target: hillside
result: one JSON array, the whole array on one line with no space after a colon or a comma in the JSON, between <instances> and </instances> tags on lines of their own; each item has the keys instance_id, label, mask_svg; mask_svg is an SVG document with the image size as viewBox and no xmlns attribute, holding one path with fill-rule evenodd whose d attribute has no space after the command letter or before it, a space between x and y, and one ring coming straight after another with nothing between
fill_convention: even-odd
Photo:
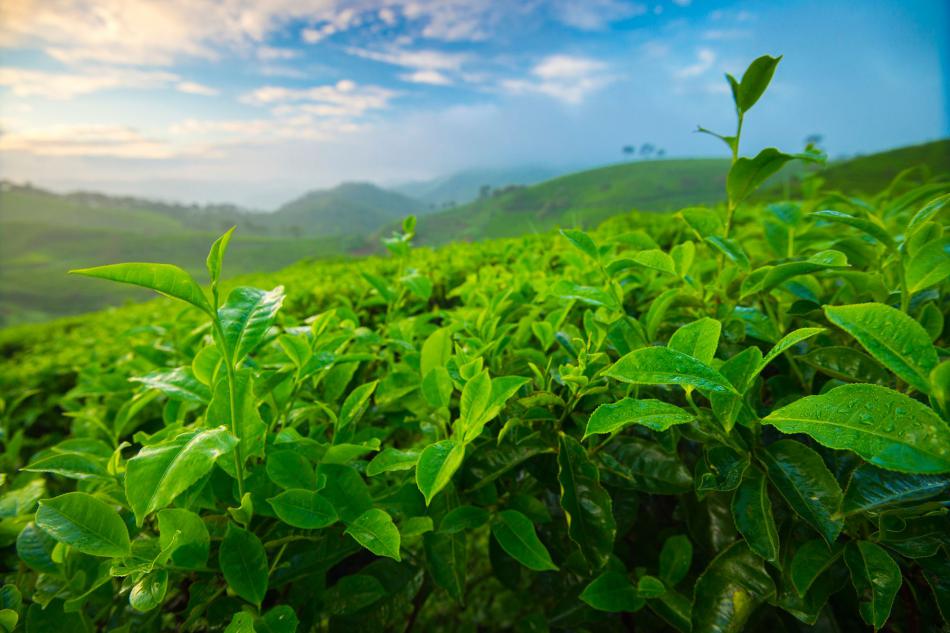
<instances>
[{"instance_id":1,"label":"hillside","mask_svg":"<svg viewBox=\"0 0 950 633\"><path fill-rule=\"evenodd\" d=\"M297 236L368 235L391 223L411 214L421 215L426 212L426 206L407 196L366 183L344 183L331 189L312 191L282 206L263 220L277 233Z\"/></svg>"},{"instance_id":2,"label":"hillside","mask_svg":"<svg viewBox=\"0 0 950 633\"><path fill-rule=\"evenodd\" d=\"M865 156L861 156L829 165L822 173L825 189L846 191L853 195L871 195L876 194L903 170L912 167L916 168L916 175L925 179L932 177L950 178L950 138L937 141L895 149Z\"/></svg>"},{"instance_id":3,"label":"hillside","mask_svg":"<svg viewBox=\"0 0 950 633\"><path fill-rule=\"evenodd\" d=\"M559 177L531 187L514 189L453 209L435 214L420 220L418 232L421 241L428 243L443 243L448 241L511 236L542 231L562 225L591 227L609 217L632 210L651 211L665 211L692 205L717 202L722 199L728 161L723 159L680 159L618 164Z\"/></svg>"},{"instance_id":4,"label":"hillside","mask_svg":"<svg viewBox=\"0 0 950 633\"><path fill-rule=\"evenodd\" d=\"M392 189L426 203L435 208L465 204L478 198L485 187L494 190L514 186L526 186L535 184L564 174L568 170L539 166L526 166L522 167L471 169L428 180L412 182L395 185Z\"/></svg>"}]
</instances>

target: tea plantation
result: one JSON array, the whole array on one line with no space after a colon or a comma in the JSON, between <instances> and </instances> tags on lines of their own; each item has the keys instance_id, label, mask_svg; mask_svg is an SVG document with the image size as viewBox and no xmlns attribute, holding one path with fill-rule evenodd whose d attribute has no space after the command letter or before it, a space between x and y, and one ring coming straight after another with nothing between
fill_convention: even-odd
<instances>
[{"instance_id":1,"label":"tea plantation","mask_svg":"<svg viewBox=\"0 0 950 633\"><path fill-rule=\"evenodd\" d=\"M171 264L123 264L75 271L86 276L147 287L167 295L152 302L0 333L0 482L0 628L12 631L348 631L642 631L647 632L942 631L950 618L950 264L950 188L946 174L905 176L878 196L855 199L807 182L799 199L763 205L749 202L752 192L789 160L820 160L816 151L788 155L772 148L742 158L737 135L720 137L733 151L724 204L663 214L627 214L588 232L568 229L516 238L415 249L413 217L385 243L389 255L347 262L301 263L279 272L221 282L230 231L213 244L207 259L210 287ZM779 60L764 56L732 84L739 124L764 91Z\"/></svg>"}]
</instances>

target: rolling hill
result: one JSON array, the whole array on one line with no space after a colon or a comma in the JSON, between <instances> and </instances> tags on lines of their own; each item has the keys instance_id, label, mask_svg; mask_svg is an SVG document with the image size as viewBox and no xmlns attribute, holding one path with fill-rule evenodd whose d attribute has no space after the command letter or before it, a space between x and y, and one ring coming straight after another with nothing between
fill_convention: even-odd
<instances>
[{"instance_id":1,"label":"rolling hill","mask_svg":"<svg viewBox=\"0 0 950 633\"><path fill-rule=\"evenodd\" d=\"M378 251L378 236L392 228L407 214L419 215L418 240L423 245L543 232L557 226L593 227L606 218L633 210L656 212L722 200L728 161L724 159L669 159L618 164L559 177L531 186L507 187L473 203L438 212L411 197L364 183L348 183L328 190L312 191L270 213L253 212L229 205L180 205L93 193L57 194L26 186L0 184L0 327L82 312L148 296L135 290L66 276L68 269L131 260L176 262L204 279L205 272L194 264L203 260L208 242L232 224L240 226L232 247L228 274L273 271L305 258L331 258ZM916 166L912 180L950 179L950 139L832 163L819 172L825 189L869 195L885 189L898 172ZM773 199L798 192L794 172L782 172L779 181L758 199Z\"/></svg>"},{"instance_id":2,"label":"rolling hill","mask_svg":"<svg viewBox=\"0 0 950 633\"><path fill-rule=\"evenodd\" d=\"M672 159L618 164L564 176L529 187L515 188L469 204L421 218L419 222L418 234L422 242L434 244L450 241L513 236L533 232L541 232L556 226L566 225L587 227L595 225L608 217L633 210L664 211L702 203L713 203L722 199L729 161L724 159Z\"/></svg>"},{"instance_id":3,"label":"rolling hill","mask_svg":"<svg viewBox=\"0 0 950 633\"><path fill-rule=\"evenodd\" d=\"M525 166L523 167L470 169L429 180L398 184L390 188L394 190L424 202L435 208L465 204L478 198L484 187L494 190L514 186L529 186L559 176L571 170L539 166Z\"/></svg>"},{"instance_id":4,"label":"rolling hill","mask_svg":"<svg viewBox=\"0 0 950 633\"><path fill-rule=\"evenodd\" d=\"M421 215L427 212L428 206L402 194L384 189L368 183L344 183L331 189L312 191L282 206L271 214L261 216L261 220L277 234L303 236L370 235L387 225L399 221L404 217L411 214Z\"/></svg>"}]
</instances>

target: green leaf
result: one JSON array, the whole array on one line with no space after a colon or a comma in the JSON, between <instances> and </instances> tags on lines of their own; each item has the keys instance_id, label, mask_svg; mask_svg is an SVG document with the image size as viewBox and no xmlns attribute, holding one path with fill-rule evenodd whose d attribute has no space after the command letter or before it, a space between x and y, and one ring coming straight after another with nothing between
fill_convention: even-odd
<instances>
[{"instance_id":1,"label":"green leaf","mask_svg":"<svg viewBox=\"0 0 950 633\"><path fill-rule=\"evenodd\" d=\"M234 390L234 405L235 419L232 420L231 410L231 388L225 372L221 372L214 389L212 399L205 414L205 420L210 424L224 424L239 439L242 458L246 460L253 455L263 456L264 438L267 428L261 419L254 390L254 372L246 367L235 371ZM221 466L231 475L235 477L233 460L221 461Z\"/></svg>"},{"instance_id":2,"label":"green leaf","mask_svg":"<svg viewBox=\"0 0 950 633\"><path fill-rule=\"evenodd\" d=\"M614 571L606 571L593 580L582 592L579 597L584 603L597 610L608 612L636 612L647 603L638 593L637 589L625 574Z\"/></svg>"},{"instance_id":3,"label":"green leaf","mask_svg":"<svg viewBox=\"0 0 950 633\"><path fill-rule=\"evenodd\" d=\"M204 521L195 513L185 509L172 508L162 510L157 513L160 538L160 546L163 551L173 546L171 559L178 567L195 568L204 567L207 562L210 551L210 536Z\"/></svg>"},{"instance_id":4,"label":"green leaf","mask_svg":"<svg viewBox=\"0 0 950 633\"><path fill-rule=\"evenodd\" d=\"M586 559L595 570L604 566L612 553L616 531L616 524L613 516L611 498L601 485L598 468L589 458L585 449L573 438L562 433L559 438L558 463L558 480L561 488L560 505L564 511L570 537L580 548Z\"/></svg>"},{"instance_id":5,"label":"green leaf","mask_svg":"<svg viewBox=\"0 0 950 633\"><path fill-rule=\"evenodd\" d=\"M563 229L559 232L574 246L596 261L600 258L597 246L591 237L583 231L574 229Z\"/></svg>"},{"instance_id":6,"label":"green leaf","mask_svg":"<svg viewBox=\"0 0 950 633\"><path fill-rule=\"evenodd\" d=\"M852 474L845 493L841 511L846 516L862 512L877 512L888 507L911 503L916 503L945 493L950 490L950 477L946 476L905 474L883 470L869 464L861 464Z\"/></svg>"},{"instance_id":7,"label":"green leaf","mask_svg":"<svg viewBox=\"0 0 950 633\"><path fill-rule=\"evenodd\" d=\"M625 398L617 402L600 405L589 418L584 438L588 437L593 434L603 434L615 432L633 424L639 424L656 431L664 431L675 425L688 423L694 419L694 415L676 406L659 400L651 399L638 400L631 398Z\"/></svg>"},{"instance_id":8,"label":"green leaf","mask_svg":"<svg viewBox=\"0 0 950 633\"><path fill-rule=\"evenodd\" d=\"M284 300L284 290L281 285L269 292L251 287L238 287L231 291L225 304L219 308L218 315L226 349L230 351L233 364L238 365L261 342L272 324Z\"/></svg>"},{"instance_id":9,"label":"green leaf","mask_svg":"<svg viewBox=\"0 0 950 633\"><path fill-rule=\"evenodd\" d=\"M940 283L950 275L950 238L931 241L915 253L907 264L906 277L909 292L913 294L929 287Z\"/></svg>"},{"instance_id":10,"label":"green leaf","mask_svg":"<svg viewBox=\"0 0 950 633\"><path fill-rule=\"evenodd\" d=\"M751 265L749 258L742 247L737 241L717 235L705 237L706 242L711 245L725 256L742 270L746 271L750 269ZM739 159L743 161L748 159Z\"/></svg>"},{"instance_id":11,"label":"green leaf","mask_svg":"<svg viewBox=\"0 0 950 633\"><path fill-rule=\"evenodd\" d=\"M759 292L768 292L783 284L789 280L802 275L808 275L822 271L844 269L849 266L846 254L833 250L827 250L815 254L805 260L784 263L762 269L758 269L743 283L742 292L743 297ZM749 283L748 289L745 285L762 270L762 278L756 283Z\"/></svg>"},{"instance_id":12,"label":"green leaf","mask_svg":"<svg viewBox=\"0 0 950 633\"><path fill-rule=\"evenodd\" d=\"M161 605L164 600L168 586L168 571L161 569L147 573L133 585L129 595L129 602L133 609L142 612L147 612Z\"/></svg>"},{"instance_id":13,"label":"green leaf","mask_svg":"<svg viewBox=\"0 0 950 633\"><path fill-rule=\"evenodd\" d=\"M420 363L420 373L424 378L429 372L438 367L444 367L453 353L452 329L445 327L436 330L428 337L421 348Z\"/></svg>"},{"instance_id":14,"label":"green leaf","mask_svg":"<svg viewBox=\"0 0 950 633\"><path fill-rule=\"evenodd\" d=\"M741 157L733 163L727 177L727 190L728 196L733 205L737 205L744 200L767 179L776 173L789 161L798 159L813 162L819 161L821 157L820 153L808 151L800 154L786 154L774 148L766 148L761 151L753 158Z\"/></svg>"},{"instance_id":15,"label":"green leaf","mask_svg":"<svg viewBox=\"0 0 950 633\"><path fill-rule=\"evenodd\" d=\"M742 113L748 112L759 99L769 85L776 68L783 56L774 57L765 55L758 58L751 63L744 73L734 96L737 107Z\"/></svg>"},{"instance_id":16,"label":"green leaf","mask_svg":"<svg viewBox=\"0 0 950 633\"><path fill-rule=\"evenodd\" d=\"M421 390L428 404L433 407L448 407L451 403L451 398L454 388L450 375L445 367L435 367L425 375L421 384Z\"/></svg>"},{"instance_id":17,"label":"green leaf","mask_svg":"<svg viewBox=\"0 0 950 633\"><path fill-rule=\"evenodd\" d=\"M373 501L366 484L358 472L352 467L344 465L326 464L320 464L317 477L325 477L326 483L325 487L321 490L321 494L331 502L335 509L338 516L346 523L354 520L373 506Z\"/></svg>"},{"instance_id":18,"label":"green leaf","mask_svg":"<svg viewBox=\"0 0 950 633\"><path fill-rule=\"evenodd\" d=\"M316 476L314 468L310 461L295 450L276 450L268 453L265 468L269 479L283 489L299 488L311 490L316 489Z\"/></svg>"},{"instance_id":19,"label":"green leaf","mask_svg":"<svg viewBox=\"0 0 950 633\"><path fill-rule=\"evenodd\" d=\"M206 260L206 265L212 285L212 287L216 289L217 284L220 279L222 270L223 259L233 233L237 227L232 227L217 239L212 245Z\"/></svg>"},{"instance_id":20,"label":"green leaf","mask_svg":"<svg viewBox=\"0 0 950 633\"><path fill-rule=\"evenodd\" d=\"M616 437L599 455L603 480L610 485L633 489L653 494L680 494L693 489L693 478L689 471L675 453L665 451L654 442L632 437Z\"/></svg>"},{"instance_id":21,"label":"green leaf","mask_svg":"<svg viewBox=\"0 0 950 633\"><path fill-rule=\"evenodd\" d=\"M699 578L695 586L692 616L692 633L738 633L743 630L750 616L760 604L774 596L776 591L773 581L764 568L762 561L749 548L745 543L740 541L729 546L713 560Z\"/></svg>"},{"instance_id":22,"label":"green leaf","mask_svg":"<svg viewBox=\"0 0 950 633\"><path fill-rule=\"evenodd\" d=\"M158 371L139 377L133 377L129 380L143 384L148 389L156 389L172 399L197 403L206 405L211 400L211 392L205 384L198 380L190 368L186 367L180 367L175 369Z\"/></svg>"},{"instance_id":23,"label":"green leaf","mask_svg":"<svg viewBox=\"0 0 950 633\"><path fill-rule=\"evenodd\" d=\"M769 479L791 508L822 535L828 543L833 543L842 530L843 523L837 512L842 500L842 493L840 487L818 453L801 443L791 440L780 440L767 447L758 454L766 467Z\"/></svg>"},{"instance_id":24,"label":"green leaf","mask_svg":"<svg viewBox=\"0 0 950 633\"><path fill-rule=\"evenodd\" d=\"M938 363L937 354L926 331L911 317L892 307L877 303L868 303L844 306L825 306L824 311L830 321L850 334L876 359L906 382L923 393L930 393L929 373Z\"/></svg>"},{"instance_id":25,"label":"green leaf","mask_svg":"<svg viewBox=\"0 0 950 633\"><path fill-rule=\"evenodd\" d=\"M267 556L263 545L256 534L241 528L229 522L219 550L219 562L220 568L229 587L238 596L259 607L267 592L269 571Z\"/></svg>"},{"instance_id":26,"label":"green leaf","mask_svg":"<svg viewBox=\"0 0 950 633\"><path fill-rule=\"evenodd\" d=\"M735 389L729 381L718 372L707 365L689 355L664 347L645 347L631 352L617 360L612 367L605 371L604 375L626 383L651 385L674 384L690 386L715 392L737 393Z\"/></svg>"},{"instance_id":27,"label":"green leaf","mask_svg":"<svg viewBox=\"0 0 950 633\"><path fill-rule=\"evenodd\" d=\"M851 541L844 550L844 559L851 573L851 578L860 602L859 611L864 621L877 630L884 626L890 614L894 600L902 583L902 576L900 568L890 555L881 547L868 541Z\"/></svg>"},{"instance_id":28,"label":"green leaf","mask_svg":"<svg viewBox=\"0 0 950 633\"><path fill-rule=\"evenodd\" d=\"M461 602L464 597L468 560L466 538L463 533L450 533L441 531L434 533L426 533L423 538L423 544L429 571L433 581L448 592L456 601Z\"/></svg>"},{"instance_id":29,"label":"green leaf","mask_svg":"<svg viewBox=\"0 0 950 633\"><path fill-rule=\"evenodd\" d=\"M387 472L406 470L414 468L419 460L419 452L412 450L401 450L390 447L388 447L375 456L366 466L366 475L372 477Z\"/></svg>"},{"instance_id":30,"label":"green leaf","mask_svg":"<svg viewBox=\"0 0 950 633\"><path fill-rule=\"evenodd\" d=\"M70 546L83 553L98 556L114 558L128 556L130 552L130 542L127 527L113 507L93 496L82 492L71 492L53 498L41 500L35 516L35 525L59 542Z\"/></svg>"},{"instance_id":31,"label":"green leaf","mask_svg":"<svg viewBox=\"0 0 950 633\"><path fill-rule=\"evenodd\" d=\"M416 480L418 488L425 498L426 505L430 504L435 495L439 492L450 482L452 477L464 460L465 452L465 445L450 439L434 443L425 448L419 457L416 467Z\"/></svg>"},{"instance_id":32,"label":"green leaf","mask_svg":"<svg viewBox=\"0 0 950 633\"><path fill-rule=\"evenodd\" d=\"M676 276L677 274L674 262L670 255L659 249L651 249L638 252L632 256L631 260L635 263L650 269Z\"/></svg>"},{"instance_id":33,"label":"green leaf","mask_svg":"<svg viewBox=\"0 0 950 633\"><path fill-rule=\"evenodd\" d=\"M692 564L693 548L692 543L686 535L674 535L665 540L659 555L659 574L661 579L670 586L673 587L685 578Z\"/></svg>"},{"instance_id":34,"label":"green leaf","mask_svg":"<svg viewBox=\"0 0 950 633\"><path fill-rule=\"evenodd\" d=\"M836 346L818 347L797 358L809 365L831 377L848 382L882 383L891 380L890 375L875 361L863 352L850 347Z\"/></svg>"},{"instance_id":35,"label":"green leaf","mask_svg":"<svg viewBox=\"0 0 950 633\"><path fill-rule=\"evenodd\" d=\"M299 621L293 609L286 605L278 605L270 610L255 622L255 631L258 633L296 633L299 623Z\"/></svg>"},{"instance_id":36,"label":"green leaf","mask_svg":"<svg viewBox=\"0 0 950 633\"><path fill-rule=\"evenodd\" d=\"M555 570L559 569L553 562L547 548L543 545L535 532L534 526L529 518L516 510L505 510L498 513L496 522L492 524L491 533L505 552L524 566L535 571L543 571Z\"/></svg>"},{"instance_id":37,"label":"green leaf","mask_svg":"<svg viewBox=\"0 0 950 633\"><path fill-rule=\"evenodd\" d=\"M777 562L779 554L779 538L768 493L767 481L758 468L751 467L746 470L742 480L733 497L732 504L732 511L736 527L752 551L767 561Z\"/></svg>"},{"instance_id":38,"label":"green leaf","mask_svg":"<svg viewBox=\"0 0 950 633\"><path fill-rule=\"evenodd\" d=\"M641 317L648 340L652 341L655 340L660 327L663 323L666 314L673 302L677 300L679 296L679 291L676 287L665 291L651 301L648 309L645 315Z\"/></svg>"},{"instance_id":39,"label":"green leaf","mask_svg":"<svg viewBox=\"0 0 950 633\"><path fill-rule=\"evenodd\" d=\"M763 419L763 423L772 425L785 433L805 433L823 445L834 449L852 450L869 462L886 469L910 473L931 474L950 472L950 428L927 406L903 394L877 385L854 384L840 386L822 395L803 398L772 413Z\"/></svg>"},{"instance_id":40,"label":"green leaf","mask_svg":"<svg viewBox=\"0 0 950 633\"><path fill-rule=\"evenodd\" d=\"M869 235L885 246L890 250L895 248L895 243L887 228L882 225L872 217L867 219L851 215L840 211L830 210L822 210L811 213L811 215L827 221L849 225Z\"/></svg>"},{"instance_id":41,"label":"green leaf","mask_svg":"<svg viewBox=\"0 0 950 633\"><path fill-rule=\"evenodd\" d=\"M758 370L754 373L757 375L773 360L785 351L809 338L826 331L824 328L800 328L789 333L780 339L767 354L760 363Z\"/></svg>"},{"instance_id":42,"label":"green leaf","mask_svg":"<svg viewBox=\"0 0 950 633\"><path fill-rule=\"evenodd\" d=\"M126 496L135 515L137 525L142 526L146 516L156 510L166 507L179 495L209 472L218 458L231 452L236 444L236 440L224 426L208 430L181 434L172 440L144 448L134 457L128 461L126 476Z\"/></svg>"},{"instance_id":43,"label":"green leaf","mask_svg":"<svg viewBox=\"0 0 950 633\"><path fill-rule=\"evenodd\" d=\"M177 266L168 264L146 263L124 263L70 271L70 273L129 284L151 289L169 297L181 300L198 308L210 316L213 312L201 288L189 273Z\"/></svg>"},{"instance_id":44,"label":"green leaf","mask_svg":"<svg viewBox=\"0 0 950 633\"><path fill-rule=\"evenodd\" d=\"M341 431L350 424L355 424L362 417L369 405L369 400L377 386L378 381L374 380L372 382L358 386L349 394L341 407L336 426L337 432Z\"/></svg>"},{"instance_id":45,"label":"green leaf","mask_svg":"<svg viewBox=\"0 0 950 633\"><path fill-rule=\"evenodd\" d=\"M565 279L561 279L550 288L553 295L562 299L577 300L589 305L606 307L615 310L619 308L617 301L611 294L599 288L588 286L584 286Z\"/></svg>"},{"instance_id":46,"label":"green leaf","mask_svg":"<svg viewBox=\"0 0 950 633\"><path fill-rule=\"evenodd\" d=\"M800 596L804 596L814 582L828 569L836 562L841 555L843 548L840 544L832 547L820 539L813 539L803 544L794 554L788 572L792 585Z\"/></svg>"},{"instance_id":47,"label":"green leaf","mask_svg":"<svg viewBox=\"0 0 950 633\"><path fill-rule=\"evenodd\" d=\"M462 429L470 429L478 426L489 406L491 401L491 380L487 370L482 370L466 382L461 395L459 425Z\"/></svg>"},{"instance_id":48,"label":"green leaf","mask_svg":"<svg viewBox=\"0 0 950 633\"><path fill-rule=\"evenodd\" d=\"M449 533L456 533L465 530L474 529L483 525L489 520L489 512L483 508L469 505L456 507L446 514L442 519L439 525L439 531Z\"/></svg>"},{"instance_id":49,"label":"green leaf","mask_svg":"<svg viewBox=\"0 0 950 633\"><path fill-rule=\"evenodd\" d=\"M326 527L337 521L337 514L331 503L314 491L301 489L288 489L278 495L267 500L279 518L284 522L291 526L303 529L318 529Z\"/></svg>"},{"instance_id":50,"label":"green leaf","mask_svg":"<svg viewBox=\"0 0 950 633\"><path fill-rule=\"evenodd\" d=\"M380 509L373 508L368 510L347 525L345 533L352 537L365 548L377 555L391 558L400 561L400 535L389 514Z\"/></svg>"},{"instance_id":51,"label":"green leaf","mask_svg":"<svg viewBox=\"0 0 950 633\"><path fill-rule=\"evenodd\" d=\"M712 362L718 345L721 331L721 323L717 320L706 317L683 326L676 330L670 339L668 345L670 349L686 354L708 365Z\"/></svg>"}]
</instances>

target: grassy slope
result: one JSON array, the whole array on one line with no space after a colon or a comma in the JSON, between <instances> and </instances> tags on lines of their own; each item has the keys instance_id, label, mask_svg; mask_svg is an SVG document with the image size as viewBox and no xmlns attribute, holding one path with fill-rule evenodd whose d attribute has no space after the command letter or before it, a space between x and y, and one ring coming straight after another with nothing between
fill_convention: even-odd
<instances>
[{"instance_id":1,"label":"grassy slope","mask_svg":"<svg viewBox=\"0 0 950 633\"><path fill-rule=\"evenodd\" d=\"M913 166L922 169L924 177L935 177L950 178L950 138L929 143L906 147L852 159L831 165L821 174L825 181L824 189L842 190L854 195L865 195L876 194L904 169Z\"/></svg>"},{"instance_id":2,"label":"grassy slope","mask_svg":"<svg viewBox=\"0 0 950 633\"><path fill-rule=\"evenodd\" d=\"M519 189L420 219L418 233L423 243L444 243L449 241L511 236L546 230L561 225L594 226L608 217L632 210L664 211L702 203L713 203L722 200L728 161L720 159L692 159L688 160L668 160L619 164L560 177L531 187Z\"/></svg>"}]
</instances>

